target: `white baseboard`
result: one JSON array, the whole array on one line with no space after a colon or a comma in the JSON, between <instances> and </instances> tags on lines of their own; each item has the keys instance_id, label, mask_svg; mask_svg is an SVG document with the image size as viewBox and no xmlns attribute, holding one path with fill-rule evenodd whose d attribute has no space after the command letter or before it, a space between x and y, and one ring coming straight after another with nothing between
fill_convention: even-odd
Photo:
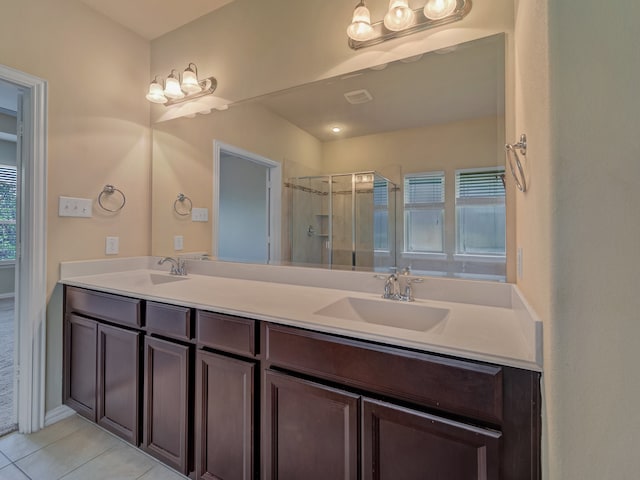
<instances>
[{"instance_id":1,"label":"white baseboard","mask_svg":"<svg viewBox=\"0 0 640 480\"><path fill-rule=\"evenodd\" d=\"M45 413L45 426L48 426L64 419L77 413L72 409L65 405L61 405Z\"/></svg>"}]
</instances>

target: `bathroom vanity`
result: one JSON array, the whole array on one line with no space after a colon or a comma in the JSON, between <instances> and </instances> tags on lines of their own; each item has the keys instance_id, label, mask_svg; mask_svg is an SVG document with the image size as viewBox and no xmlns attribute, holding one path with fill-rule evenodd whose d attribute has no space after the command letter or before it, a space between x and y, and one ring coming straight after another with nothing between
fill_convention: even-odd
<instances>
[{"instance_id":1,"label":"bathroom vanity","mask_svg":"<svg viewBox=\"0 0 640 480\"><path fill-rule=\"evenodd\" d=\"M486 361L467 355L439 352L437 347L418 348L406 341L346 331L328 320L315 326L301 313L297 322L274 312L285 308L275 290L292 293L318 316L312 297L321 305L340 292L312 286L304 287L191 275L179 281L164 273L138 272L66 278L64 310L64 400L66 405L189 477L201 479L412 479L431 478L454 479L540 479L540 371L534 364L526 369L522 360ZM236 285L221 293L219 281L243 284L246 308L262 314L231 309ZM296 300L291 300L291 317L296 316ZM375 324L357 327L375 333ZM213 305L205 305L200 295L208 296ZM421 336L416 329L406 338ZM444 323L456 320L452 312ZM436 328L450 329L454 323Z\"/></svg>"}]
</instances>

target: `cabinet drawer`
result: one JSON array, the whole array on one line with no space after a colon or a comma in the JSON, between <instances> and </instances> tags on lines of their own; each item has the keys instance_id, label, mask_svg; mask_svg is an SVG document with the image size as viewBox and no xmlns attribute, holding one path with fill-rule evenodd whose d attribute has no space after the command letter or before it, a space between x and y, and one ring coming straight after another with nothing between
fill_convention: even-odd
<instances>
[{"instance_id":1,"label":"cabinet drawer","mask_svg":"<svg viewBox=\"0 0 640 480\"><path fill-rule=\"evenodd\" d=\"M76 312L91 317L129 326L141 327L141 300L100 292L96 292L73 287L66 287L66 303L65 307L67 312Z\"/></svg>"},{"instance_id":2,"label":"cabinet drawer","mask_svg":"<svg viewBox=\"0 0 640 480\"><path fill-rule=\"evenodd\" d=\"M146 302L146 328L148 332L183 340L189 340L192 338L191 317L191 311L188 307L183 307L163 304L154 302Z\"/></svg>"},{"instance_id":3,"label":"cabinet drawer","mask_svg":"<svg viewBox=\"0 0 640 480\"><path fill-rule=\"evenodd\" d=\"M264 339L266 360L272 365L337 382L357 388L440 410L497 424L501 424L503 408L502 367L495 366L441 357L371 344L308 331L265 323Z\"/></svg>"},{"instance_id":4,"label":"cabinet drawer","mask_svg":"<svg viewBox=\"0 0 640 480\"><path fill-rule=\"evenodd\" d=\"M255 337L255 320L210 312L198 311L196 319L196 338L198 343L205 346L235 353L254 356L256 352Z\"/></svg>"}]
</instances>

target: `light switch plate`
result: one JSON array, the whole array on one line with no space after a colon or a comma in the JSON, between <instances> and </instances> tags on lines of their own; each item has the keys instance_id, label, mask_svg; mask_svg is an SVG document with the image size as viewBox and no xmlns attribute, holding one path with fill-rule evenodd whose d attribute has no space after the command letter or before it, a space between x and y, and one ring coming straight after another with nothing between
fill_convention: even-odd
<instances>
[{"instance_id":1,"label":"light switch plate","mask_svg":"<svg viewBox=\"0 0 640 480\"><path fill-rule=\"evenodd\" d=\"M106 244L105 253L108 255L114 255L119 253L119 237L115 236L107 236L106 239Z\"/></svg>"},{"instance_id":2,"label":"light switch plate","mask_svg":"<svg viewBox=\"0 0 640 480\"><path fill-rule=\"evenodd\" d=\"M59 199L59 217L79 217L88 218L92 217L92 199L87 199L70 197L60 196Z\"/></svg>"},{"instance_id":3,"label":"light switch plate","mask_svg":"<svg viewBox=\"0 0 640 480\"><path fill-rule=\"evenodd\" d=\"M183 236L181 235L177 235L175 236L174 237L174 250L178 251L183 250Z\"/></svg>"},{"instance_id":4,"label":"light switch plate","mask_svg":"<svg viewBox=\"0 0 640 480\"><path fill-rule=\"evenodd\" d=\"M192 221L197 222L207 222L208 220L208 208L192 208Z\"/></svg>"},{"instance_id":5,"label":"light switch plate","mask_svg":"<svg viewBox=\"0 0 640 480\"><path fill-rule=\"evenodd\" d=\"M517 276L519 280L523 280L523 251L522 247L518 247L517 250Z\"/></svg>"}]
</instances>

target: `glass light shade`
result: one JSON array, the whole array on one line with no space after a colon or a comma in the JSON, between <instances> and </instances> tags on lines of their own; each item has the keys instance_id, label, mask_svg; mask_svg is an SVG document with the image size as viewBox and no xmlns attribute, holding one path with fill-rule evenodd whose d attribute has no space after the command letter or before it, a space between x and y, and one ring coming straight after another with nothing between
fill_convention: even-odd
<instances>
[{"instance_id":1,"label":"glass light shade","mask_svg":"<svg viewBox=\"0 0 640 480\"><path fill-rule=\"evenodd\" d=\"M414 13L408 4L408 0L390 0L389 9L384 18L384 25L388 30L395 31L400 31L412 25L414 18Z\"/></svg>"},{"instance_id":2,"label":"glass light shade","mask_svg":"<svg viewBox=\"0 0 640 480\"><path fill-rule=\"evenodd\" d=\"M446 17L450 15L456 8L457 4L457 0L428 0L424 7L423 11L426 18L433 20L438 20Z\"/></svg>"},{"instance_id":3,"label":"glass light shade","mask_svg":"<svg viewBox=\"0 0 640 480\"><path fill-rule=\"evenodd\" d=\"M347 29L347 35L352 39L356 41L365 41L371 39L374 34L370 19L370 13L367 7L362 3L355 8L353 16L352 22Z\"/></svg>"},{"instance_id":4,"label":"glass light shade","mask_svg":"<svg viewBox=\"0 0 640 480\"><path fill-rule=\"evenodd\" d=\"M171 99L179 99L184 98L185 94L180 87L180 83L176 77L172 72L167 78L165 84L164 95Z\"/></svg>"},{"instance_id":5,"label":"glass light shade","mask_svg":"<svg viewBox=\"0 0 640 480\"><path fill-rule=\"evenodd\" d=\"M189 67L183 71L182 79L181 90L189 94L197 93L201 91L202 89L199 84L196 72Z\"/></svg>"},{"instance_id":6,"label":"glass light shade","mask_svg":"<svg viewBox=\"0 0 640 480\"><path fill-rule=\"evenodd\" d=\"M163 91L162 85L155 80L150 83L148 93L146 97L150 102L162 104L166 103L167 99Z\"/></svg>"}]
</instances>

